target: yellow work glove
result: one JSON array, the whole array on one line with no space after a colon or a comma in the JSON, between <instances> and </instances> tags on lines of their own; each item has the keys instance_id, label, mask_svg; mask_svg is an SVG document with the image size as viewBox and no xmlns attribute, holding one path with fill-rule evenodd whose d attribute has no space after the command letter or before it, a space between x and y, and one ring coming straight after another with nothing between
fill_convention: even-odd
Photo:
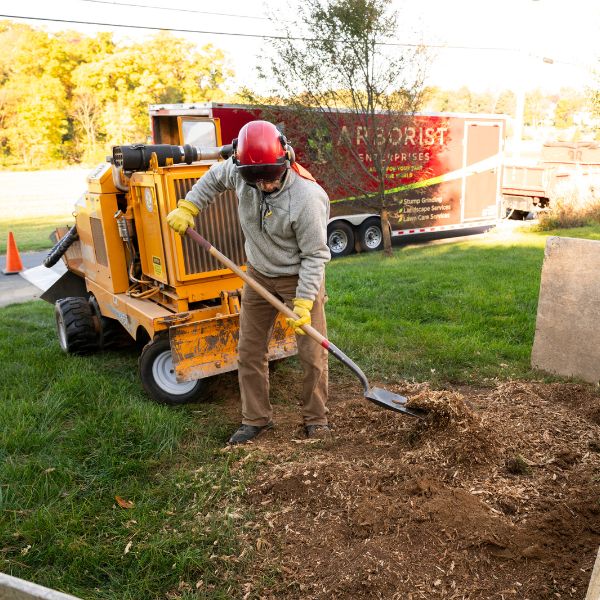
<instances>
[{"instance_id":1,"label":"yellow work glove","mask_svg":"<svg viewBox=\"0 0 600 600\"><path fill-rule=\"evenodd\" d=\"M191 202L184 199L178 200L177 208L170 212L167 216L167 224L178 233L183 236L189 227L194 227L194 217L198 215L199 211L198 207Z\"/></svg>"},{"instance_id":2,"label":"yellow work glove","mask_svg":"<svg viewBox=\"0 0 600 600\"><path fill-rule=\"evenodd\" d=\"M302 298L295 298L293 301L293 311L299 317L296 319L286 318L287 324L291 327L293 327L296 334L305 335L305 333L301 328L302 325L311 325L311 316L310 312L313 306L313 302L314 301Z\"/></svg>"}]
</instances>

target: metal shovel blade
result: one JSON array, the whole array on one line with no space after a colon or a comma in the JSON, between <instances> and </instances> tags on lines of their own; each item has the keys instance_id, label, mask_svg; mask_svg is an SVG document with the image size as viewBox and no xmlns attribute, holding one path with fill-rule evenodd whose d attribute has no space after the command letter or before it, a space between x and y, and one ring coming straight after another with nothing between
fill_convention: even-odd
<instances>
[{"instance_id":1,"label":"metal shovel blade","mask_svg":"<svg viewBox=\"0 0 600 600\"><path fill-rule=\"evenodd\" d=\"M426 414L426 411L416 408L406 406L407 398L403 396L390 392L382 388L370 387L365 394L365 398L382 407L414 417L419 418L424 418Z\"/></svg>"},{"instance_id":2,"label":"metal shovel blade","mask_svg":"<svg viewBox=\"0 0 600 600\"><path fill-rule=\"evenodd\" d=\"M382 407L414 417L423 418L427 411L416 408L410 408L406 406L407 398L390 392L381 388L371 388L367 378L362 369L337 347L311 326L307 324L302 326L303 331L351 370L361 381L366 399ZM287 317L295 320L298 316L287 306L246 273L237 265L215 248L195 230L188 228L186 234L220 262L230 269L275 308Z\"/></svg>"}]
</instances>

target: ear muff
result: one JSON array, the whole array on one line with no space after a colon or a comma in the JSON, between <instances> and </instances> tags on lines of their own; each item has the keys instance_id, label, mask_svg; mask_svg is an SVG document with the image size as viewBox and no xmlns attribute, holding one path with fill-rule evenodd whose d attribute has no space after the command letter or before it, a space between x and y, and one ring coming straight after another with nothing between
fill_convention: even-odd
<instances>
[{"instance_id":1,"label":"ear muff","mask_svg":"<svg viewBox=\"0 0 600 600\"><path fill-rule=\"evenodd\" d=\"M238 138L234 138L232 141L232 153L231 157L234 164L238 166L239 166L239 162L237 158L237 154Z\"/></svg>"},{"instance_id":2,"label":"ear muff","mask_svg":"<svg viewBox=\"0 0 600 600\"><path fill-rule=\"evenodd\" d=\"M295 161L295 152L292 146L288 144L286 146L286 152L288 160L290 163L290 165L294 163Z\"/></svg>"},{"instance_id":3,"label":"ear muff","mask_svg":"<svg viewBox=\"0 0 600 600\"><path fill-rule=\"evenodd\" d=\"M280 142L286 154L286 158L289 162L291 166L295 161L295 153L293 148L287 141L286 137L282 133L279 137Z\"/></svg>"}]
</instances>

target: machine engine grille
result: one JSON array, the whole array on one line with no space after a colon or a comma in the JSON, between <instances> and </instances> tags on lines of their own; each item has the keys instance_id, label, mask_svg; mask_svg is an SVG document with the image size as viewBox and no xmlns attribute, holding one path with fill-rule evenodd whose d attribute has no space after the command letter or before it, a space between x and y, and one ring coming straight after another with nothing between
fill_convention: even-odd
<instances>
[{"instance_id":1,"label":"machine engine grille","mask_svg":"<svg viewBox=\"0 0 600 600\"><path fill-rule=\"evenodd\" d=\"M101 219L96 217L90 217L90 224L96 258L99 264L105 267L108 267L108 261L105 241Z\"/></svg>"},{"instance_id":2,"label":"machine engine grille","mask_svg":"<svg viewBox=\"0 0 600 600\"><path fill-rule=\"evenodd\" d=\"M244 238L238 216L238 200L234 191L230 190L225 192L212 204L195 218L195 227L207 240L236 264L240 266L245 265L246 257L244 249ZM182 240L186 274L194 274L223 269L222 265L208 253L185 236ZM177 198L184 198L197 179L180 179L174 181Z\"/></svg>"}]
</instances>

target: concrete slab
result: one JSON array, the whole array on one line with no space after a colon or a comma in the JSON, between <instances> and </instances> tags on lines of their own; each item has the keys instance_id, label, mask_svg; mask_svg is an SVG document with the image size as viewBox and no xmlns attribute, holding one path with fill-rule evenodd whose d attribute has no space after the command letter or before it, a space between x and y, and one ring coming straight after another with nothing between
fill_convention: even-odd
<instances>
[{"instance_id":1,"label":"concrete slab","mask_svg":"<svg viewBox=\"0 0 600 600\"><path fill-rule=\"evenodd\" d=\"M600 549L599 549L593 569L590 581L585 600L600 600Z\"/></svg>"},{"instance_id":2,"label":"concrete slab","mask_svg":"<svg viewBox=\"0 0 600 600\"><path fill-rule=\"evenodd\" d=\"M0 600L80 600L79 598L48 588L0 572Z\"/></svg>"},{"instance_id":3,"label":"concrete slab","mask_svg":"<svg viewBox=\"0 0 600 600\"><path fill-rule=\"evenodd\" d=\"M535 335L531 361L533 367L556 375L579 378L590 383L598 383L600 379L600 241L558 237L547 238L542 274Z\"/></svg>"},{"instance_id":4,"label":"concrete slab","mask_svg":"<svg viewBox=\"0 0 600 600\"><path fill-rule=\"evenodd\" d=\"M26 302L38 298L66 269L62 260L50 270L43 266L42 261L47 257L48 251L37 252L19 253L25 269L22 273L9 275L2 274L6 261L6 256L0 256L0 307L12 304Z\"/></svg>"}]
</instances>

